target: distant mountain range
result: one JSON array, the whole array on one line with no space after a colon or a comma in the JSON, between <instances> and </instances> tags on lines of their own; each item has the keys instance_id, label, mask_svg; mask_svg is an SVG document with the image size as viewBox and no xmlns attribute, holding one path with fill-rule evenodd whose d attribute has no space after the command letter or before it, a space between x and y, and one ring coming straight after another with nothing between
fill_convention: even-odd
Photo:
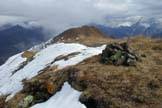
<instances>
[{"instance_id":1,"label":"distant mountain range","mask_svg":"<svg viewBox=\"0 0 162 108\"><path fill-rule=\"evenodd\" d=\"M113 27L105 25L91 24L94 26L98 28L100 30L97 30L94 28L93 27L89 28L87 26L83 26L82 29L77 28L75 32L73 32L73 29L66 31L58 36L52 41L56 41L58 39L56 38L62 39L63 42L65 37L65 41L67 36L64 36L64 34L69 35L71 35L72 38L67 40L72 41L77 41L80 37L83 40L87 39L87 44L88 42L88 40L93 40L94 36L89 36L89 33L88 35L87 30L92 32L92 35L98 36L99 35L106 35L109 37L117 38L121 38L131 36L135 36L140 35L149 36L155 38L161 38L162 36L162 24L158 23L160 22L152 21L151 21L146 24L147 23L139 23L133 24L129 26L124 26L124 25L116 27ZM46 38L47 36L42 27L26 27L19 25L9 25L9 24L2 27L0 27L0 64L1 64L9 57L24 50L28 49L35 45L45 41L50 38ZM84 34L80 33L80 32L84 31ZM99 39L99 41L101 40L103 39ZM61 37L63 38L59 38L60 37Z\"/></svg>"},{"instance_id":2,"label":"distant mountain range","mask_svg":"<svg viewBox=\"0 0 162 108\"><path fill-rule=\"evenodd\" d=\"M46 41L45 35L43 31L43 28L39 27L34 27L28 28L18 25L10 26L12 25L6 25L0 28L0 64L2 64L6 59L12 55L13 55L29 48L33 46L34 45L41 43L42 41Z\"/></svg>"},{"instance_id":3,"label":"distant mountain range","mask_svg":"<svg viewBox=\"0 0 162 108\"><path fill-rule=\"evenodd\" d=\"M104 33L109 36L117 38L121 38L131 36L135 36L140 35L149 36L154 38L156 37L157 39L157 37L161 38L162 36L162 25L158 22L151 22L147 24L147 27L146 24L141 23L137 23L129 26L123 26L115 27L111 27L104 25L94 25L98 28Z\"/></svg>"}]
</instances>

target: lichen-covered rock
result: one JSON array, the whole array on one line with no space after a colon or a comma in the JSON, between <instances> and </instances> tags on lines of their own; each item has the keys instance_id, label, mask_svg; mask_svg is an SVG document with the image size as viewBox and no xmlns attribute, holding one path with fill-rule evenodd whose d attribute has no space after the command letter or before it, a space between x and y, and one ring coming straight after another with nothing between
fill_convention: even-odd
<instances>
[{"instance_id":1,"label":"lichen-covered rock","mask_svg":"<svg viewBox=\"0 0 162 108\"><path fill-rule=\"evenodd\" d=\"M21 99L20 103L18 103L19 108L28 108L32 103L34 99L35 98L31 95L26 96L22 101Z\"/></svg>"}]
</instances>

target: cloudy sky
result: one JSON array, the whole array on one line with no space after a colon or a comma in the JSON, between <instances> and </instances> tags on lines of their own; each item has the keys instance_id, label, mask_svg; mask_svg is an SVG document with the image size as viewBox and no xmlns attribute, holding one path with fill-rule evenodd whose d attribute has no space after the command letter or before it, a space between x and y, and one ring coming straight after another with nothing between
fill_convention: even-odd
<instances>
[{"instance_id":1,"label":"cloudy sky","mask_svg":"<svg viewBox=\"0 0 162 108\"><path fill-rule=\"evenodd\" d=\"M0 3L0 25L4 24L7 22L14 22L18 23L22 21L27 21L36 22L41 25L42 25L47 28L60 30L65 29L72 26L78 26L91 23L108 24L117 25L117 23L121 23L126 21L125 25L132 21L138 20L141 16L145 19L154 18L158 20L162 20L162 0L1 0Z\"/></svg>"}]
</instances>

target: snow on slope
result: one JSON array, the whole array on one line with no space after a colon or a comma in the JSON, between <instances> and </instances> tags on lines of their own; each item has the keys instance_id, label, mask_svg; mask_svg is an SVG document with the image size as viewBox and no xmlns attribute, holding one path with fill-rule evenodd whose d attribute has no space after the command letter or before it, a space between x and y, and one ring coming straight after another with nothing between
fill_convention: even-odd
<instances>
[{"instance_id":1,"label":"snow on slope","mask_svg":"<svg viewBox=\"0 0 162 108\"><path fill-rule=\"evenodd\" d=\"M12 76L12 72L14 72L17 68L18 70L18 68L21 64L27 60L26 58L22 58L21 55L23 53L19 53L19 54L13 56L9 58L5 64L1 66L0 67L0 89L9 79L10 81L10 76Z\"/></svg>"},{"instance_id":2,"label":"snow on slope","mask_svg":"<svg viewBox=\"0 0 162 108\"><path fill-rule=\"evenodd\" d=\"M66 82L62 88L60 92L58 92L48 100L47 101L43 103L37 104L30 108L87 108L84 105L79 102L79 97L81 94L82 93L75 90Z\"/></svg>"},{"instance_id":3,"label":"snow on slope","mask_svg":"<svg viewBox=\"0 0 162 108\"><path fill-rule=\"evenodd\" d=\"M21 57L21 53L17 55L10 58L4 65L0 66L0 95L5 94L3 95L10 94L12 95L10 96L15 96L13 95L23 89L22 79L29 79L37 75L43 69L48 66L51 66L51 63L57 57L61 55L65 55L70 54L75 52L79 52L81 53L75 56L76 57L71 58L68 60L67 61L63 60L58 61L53 64L52 65L58 65L58 66L60 69L67 66L72 65L74 65L91 56L96 55L102 52L102 50L106 47L104 46L96 48L87 47L83 45L79 44L71 43L72 44L59 43L57 44L55 44L51 45L46 48L41 50L35 55L34 59L21 69L16 72L12 75L12 72L17 69L18 66L26 60L26 59Z\"/></svg>"},{"instance_id":4,"label":"snow on slope","mask_svg":"<svg viewBox=\"0 0 162 108\"><path fill-rule=\"evenodd\" d=\"M51 65L58 65L58 69L59 67L60 69L70 65L74 65L77 64L87 58L91 57L95 55L97 55L103 52L102 51L104 48L105 50L105 45L102 45L104 46L94 48L90 47L86 47L88 48L81 50L83 51L79 52L81 53L76 56L65 61L66 60L61 60L56 62L53 64Z\"/></svg>"}]
</instances>

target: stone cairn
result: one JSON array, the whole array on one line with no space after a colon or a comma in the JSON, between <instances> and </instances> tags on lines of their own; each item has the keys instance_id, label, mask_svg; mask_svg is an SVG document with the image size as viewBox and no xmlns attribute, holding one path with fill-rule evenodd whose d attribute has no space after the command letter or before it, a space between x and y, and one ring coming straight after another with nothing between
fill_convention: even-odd
<instances>
[{"instance_id":1,"label":"stone cairn","mask_svg":"<svg viewBox=\"0 0 162 108\"><path fill-rule=\"evenodd\" d=\"M120 65L131 66L135 66L136 64L136 62L138 59L137 55L130 50L127 43L125 42L123 43L119 43L121 44L116 43L108 44L104 50L102 51L101 58L101 62L105 64L111 64L119 66Z\"/></svg>"}]
</instances>

